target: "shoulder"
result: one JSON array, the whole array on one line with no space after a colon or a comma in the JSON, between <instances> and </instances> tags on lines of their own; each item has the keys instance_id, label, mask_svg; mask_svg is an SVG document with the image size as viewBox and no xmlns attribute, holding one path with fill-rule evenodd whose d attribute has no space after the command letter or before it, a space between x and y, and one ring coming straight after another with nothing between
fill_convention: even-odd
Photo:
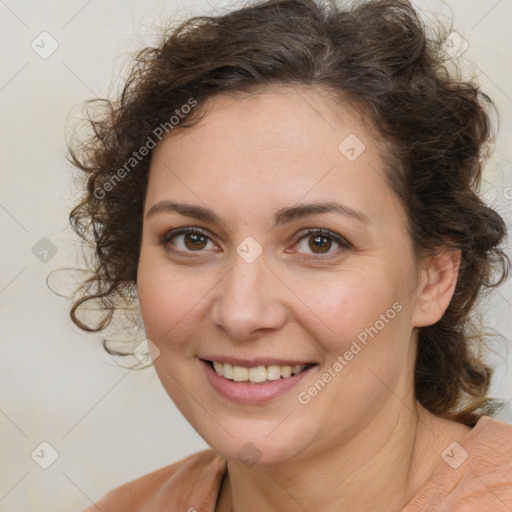
<instances>
[{"instance_id":1,"label":"shoulder","mask_svg":"<svg viewBox=\"0 0 512 512\"><path fill-rule=\"evenodd\" d=\"M83 512L131 512L146 510L156 510L156 505L164 505L168 506L180 503L190 503L191 498L195 493L195 499L202 499L201 495L209 496L219 489L224 473L226 461L212 450L208 449L193 454L174 463L137 478L111 490L96 503L87 508ZM179 496L177 492L179 488Z\"/></svg>"},{"instance_id":2,"label":"shoulder","mask_svg":"<svg viewBox=\"0 0 512 512\"><path fill-rule=\"evenodd\" d=\"M489 416L482 416L474 427L460 443L454 442L448 446L442 455L444 462L435 474L424 487L408 504L401 512L436 512L440 510L448 512L479 512L483 510L503 511L512 509L512 426Z\"/></svg>"},{"instance_id":3,"label":"shoulder","mask_svg":"<svg viewBox=\"0 0 512 512\"><path fill-rule=\"evenodd\" d=\"M467 444L468 458L471 462L470 467L471 471L478 477L487 481L490 489L496 488L503 484L509 489L509 497L512 496L512 425L484 415L473 430Z\"/></svg>"},{"instance_id":4,"label":"shoulder","mask_svg":"<svg viewBox=\"0 0 512 512\"><path fill-rule=\"evenodd\" d=\"M400 512L479 512L483 510L503 511L512 510L512 426L489 416L482 416L477 423L462 441L450 443L440 456L444 461L432 477Z\"/></svg>"},{"instance_id":5,"label":"shoulder","mask_svg":"<svg viewBox=\"0 0 512 512\"><path fill-rule=\"evenodd\" d=\"M445 478L450 484L451 489L448 493L447 503L454 507L448 509L463 512L479 511L483 508L497 511L506 510L512 510L512 425L500 421L488 416L483 416L468 436L466 440L461 443L463 451L460 468L448 468L453 478Z\"/></svg>"}]
</instances>

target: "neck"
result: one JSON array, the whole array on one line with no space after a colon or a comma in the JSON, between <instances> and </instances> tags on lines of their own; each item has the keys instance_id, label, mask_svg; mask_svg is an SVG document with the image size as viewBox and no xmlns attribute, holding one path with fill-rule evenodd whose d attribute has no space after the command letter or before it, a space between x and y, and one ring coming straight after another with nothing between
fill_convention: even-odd
<instances>
[{"instance_id":1,"label":"neck","mask_svg":"<svg viewBox=\"0 0 512 512\"><path fill-rule=\"evenodd\" d=\"M364 427L335 446L329 445L328 449L314 451L314 455L299 457L276 465L246 467L238 461L229 460L227 473L221 492L217 512L255 512L261 510L272 512L295 512L299 510L326 510L372 512L376 510L394 512L403 508L443 462L439 455L450 442L463 439L470 428L432 415L417 403L408 406L394 399L394 411L378 415Z\"/></svg>"}]
</instances>

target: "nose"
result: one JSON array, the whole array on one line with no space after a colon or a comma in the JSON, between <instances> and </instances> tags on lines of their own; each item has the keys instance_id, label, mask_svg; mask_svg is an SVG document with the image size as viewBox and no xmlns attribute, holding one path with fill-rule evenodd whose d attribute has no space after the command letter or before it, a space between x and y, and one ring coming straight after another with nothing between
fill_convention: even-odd
<instances>
[{"instance_id":1,"label":"nose","mask_svg":"<svg viewBox=\"0 0 512 512\"><path fill-rule=\"evenodd\" d=\"M283 294L287 288L281 282L274 271L269 268L262 253L255 261L249 263L235 253L231 268L215 289L217 294L214 298L211 311L212 322L218 327L226 331L226 335L232 339L243 340L253 340L267 330L276 330L282 327L287 317L287 309L280 295L279 289Z\"/></svg>"}]
</instances>

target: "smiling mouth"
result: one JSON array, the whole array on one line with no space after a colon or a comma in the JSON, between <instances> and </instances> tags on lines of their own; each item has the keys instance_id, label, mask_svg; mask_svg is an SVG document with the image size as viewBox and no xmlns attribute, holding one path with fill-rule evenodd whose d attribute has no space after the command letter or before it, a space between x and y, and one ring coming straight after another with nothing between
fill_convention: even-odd
<instances>
[{"instance_id":1,"label":"smiling mouth","mask_svg":"<svg viewBox=\"0 0 512 512\"><path fill-rule=\"evenodd\" d=\"M311 367L316 365L316 363L293 365L261 365L253 367L246 367L217 362L208 360L204 360L216 373L217 375L236 382L265 383L282 379L286 379L296 375Z\"/></svg>"}]
</instances>

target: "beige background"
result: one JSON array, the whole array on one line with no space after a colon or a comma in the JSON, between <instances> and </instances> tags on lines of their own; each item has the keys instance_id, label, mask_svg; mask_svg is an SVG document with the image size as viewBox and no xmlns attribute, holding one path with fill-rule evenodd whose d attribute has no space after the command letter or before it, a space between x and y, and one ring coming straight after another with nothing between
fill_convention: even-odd
<instances>
[{"instance_id":1,"label":"beige background","mask_svg":"<svg viewBox=\"0 0 512 512\"><path fill-rule=\"evenodd\" d=\"M166 395L152 369L138 372L120 368L102 349L96 336L81 334L68 320L68 303L49 292L44 282L49 270L73 263L75 238L66 221L72 202L71 166L66 162L64 133L69 110L94 95L105 96L113 73L117 72L119 56L151 42L151 27L175 11L182 19L191 14L212 14L228 3L217 1L112 0L28 1L0 0L0 68L1 154L0 221L2 237L2 263L0 267L0 511L16 512L79 511L111 488L206 447L205 443L188 425ZM512 2L505 0L456 0L447 2L418 0L417 5L425 12L453 13L454 27L470 44L463 56L466 65L478 72L482 85L498 105L502 118L502 127L484 185L485 196L510 222L512 207L512 167L510 155L512 123L512 58L509 21L512 17ZM489 326L497 328L511 342L512 291L509 283L492 296L483 313ZM512 400L511 356L500 345L493 361L498 367L493 387L494 395ZM44 60L30 46L44 30L59 44L57 50ZM59 455L49 469L41 469L30 456L35 449L47 461L52 449L41 442L48 442ZM50 248L47 236L57 251L45 264L31 252L36 243ZM512 423L511 403L499 417ZM50 50L51 40L46 38L44 48Z\"/></svg>"}]
</instances>

